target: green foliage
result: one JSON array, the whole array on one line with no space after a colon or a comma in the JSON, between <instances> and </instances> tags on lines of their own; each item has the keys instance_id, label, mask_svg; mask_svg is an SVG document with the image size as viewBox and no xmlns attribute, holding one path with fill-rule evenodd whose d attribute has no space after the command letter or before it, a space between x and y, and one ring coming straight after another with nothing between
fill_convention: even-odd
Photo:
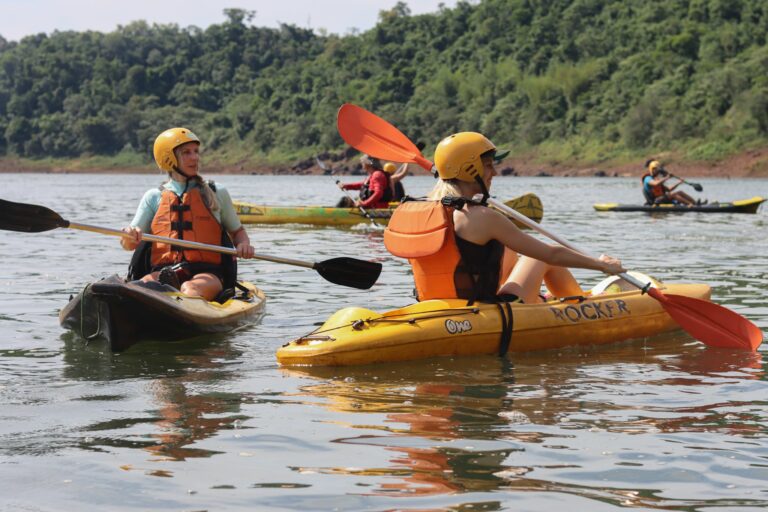
<instances>
[{"instance_id":1,"label":"green foliage","mask_svg":"<svg viewBox=\"0 0 768 512\"><path fill-rule=\"evenodd\" d=\"M342 102L354 102L379 114L430 148L450 132L480 129L500 145L574 160L682 148L699 157L715 157L764 143L768 130L768 8L763 0L483 0L479 2L459 1L453 9L441 6L437 13L413 16L405 1L379 13L378 25L365 33L340 36L284 25L276 30L251 26L255 13L240 9L225 9L226 22L204 29L134 22L111 33L59 32L29 36L17 43L0 38L0 154L42 159L51 157L150 162L153 137L173 124L191 127L203 138L208 156L223 162L243 161L284 162L320 151L344 148L335 126L335 114Z\"/></svg>"}]
</instances>

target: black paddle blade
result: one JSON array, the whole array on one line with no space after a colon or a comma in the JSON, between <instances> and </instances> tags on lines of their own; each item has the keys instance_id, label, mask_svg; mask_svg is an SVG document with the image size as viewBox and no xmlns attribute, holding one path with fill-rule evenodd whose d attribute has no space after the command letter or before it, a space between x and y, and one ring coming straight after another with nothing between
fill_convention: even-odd
<instances>
[{"instance_id":1,"label":"black paddle blade","mask_svg":"<svg viewBox=\"0 0 768 512\"><path fill-rule=\"evenodd\" d=\"M330 282L341 285L361 289L368 289L372 287L380 275L383 266L379 263L345 257L340 257L323 261L315 264L313 268L323 277Z\"/></svg>"},{"instance_id":2,"label":"black paddle blade","mask_svg":"<svg viewBox=\"0 0 768 512\"><path fill-rule=\"evenodd\" d=\"M688 183L698 192L702 192L703 190L703 186L697 183Z\"/></svg>"},{"instance_id":3,"label":"black paddle blade","mask_svg":"<svg viewBox=\"0 0 768 512\"><path fill-rule=\"evenodd\" d=\"M41 206L21 203L17 203L0 199L0 229L12 231L33 233L46 231L62 227L69 227L69 222L65 220L55 212L45 207Z\"/></svg>"}]
</instances>

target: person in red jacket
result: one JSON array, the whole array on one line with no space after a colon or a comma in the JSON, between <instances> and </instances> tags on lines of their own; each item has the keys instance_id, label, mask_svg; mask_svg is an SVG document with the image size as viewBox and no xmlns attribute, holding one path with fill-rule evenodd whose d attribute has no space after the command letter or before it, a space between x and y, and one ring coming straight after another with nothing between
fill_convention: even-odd
<instances>
[{"instance_id":1,"label":"person in red jacket","mask_svg":"<svg viewBox=\"0 0 768 512\"><path fill-rule=\"evenodd\" d=\"M359 190L359 199L354 202L354 206L358 206L366 209L387 208L392 197L392 192L389 174L385 172L379 159L364 154L360 159L363 169L367 172L368 176L364 181L339 185L344 190Z\"/></svg>"}]
</instances>

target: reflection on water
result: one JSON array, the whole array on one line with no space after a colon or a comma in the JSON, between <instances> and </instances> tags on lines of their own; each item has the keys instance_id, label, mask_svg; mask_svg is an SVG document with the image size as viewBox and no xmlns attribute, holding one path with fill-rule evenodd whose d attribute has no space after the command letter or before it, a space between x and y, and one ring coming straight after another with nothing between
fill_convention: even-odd
<instances>
[{"instance_id":1,"label":"reflection on water","mask_svg":"<svg viewBox=\"0 0 768 512\"><path fill-rule=\"evenodd\" d=\"M238 360L242 353L231 345L223 335L197 339L191 342L163 343L144 343L134 350L118 354L111 353L105 344L87 344L68 332L64 338L64 360L67 364L64 375L71 379L80 380L111 381L126 379L140 379L150 407L135 418L120 417L85 425L82 430L90 433L88 444L89 449L116 447L144 448L151 456L148 460L161 460L183 461L189 458L209 457L219 452L191 447L200 441L215 435L222 430L238 428L247 417L241 413L241 406L249 400L239 393L228 391L199 391L195 389L199 383L205 388L226 386L227 381L233 377L228 365ZM152 425L152 432L145 435L143 439L126 439L113 434L139 424ZM121 400L121 396L98 395L80 398L94 402ZM158 476L171 476L169 471L149 471ZM132 469L131 465L123 465L122 469Z\"/></svg>"},{"instance_id":2,"label":"reflection on water","mask_svg":"<svg viewBox=\"0 0 768 512\"><path fill-rule=\"evenodd\" d=\"M0 233L0 491L0 510L81 510L107 505L112 510L550 510L563 507L586 511L622 508L692 510L768 507L768 389L763 355L707 349L681 332L611 346L515 355L509 360L487 357L433 360L358 368L279 369L273 353L281 344L312 329L341 307L356 305L380 311L407 305L413 284L405 262L385 255L380 233L365 225L351 230L300 226L249 227L248 231L259 252L314 262L345 255L384 263L380 281L369 292L330 285L312 270L258 261L242 262L240 274L265 289L269 311L259 324L234 333L173 343L145 343L118 355L60 330L56 313L84 283L125 269L128 257L113 238L61 229L41 234ZM530 190L543 198L545 225L583 248L621 256L627 266L669 281L707 282L713 286L713 298L768 329L766 255L765 212L754 215L681 215L664 218L592 211L592 202L640 200L635 179L502 178L494 182L495 193L504 199ZM162 179L157 176L45 176L52 187L30 191L24 175L6 175L3 198L52 206L69 220L114 228L128 223L140 195ZM332 203L339 191L328 177L216 176L238 198L267 204ZM717 200L768 194L768 181L705 181L706 190L718 190ZM408 177L408 191L422 196L434 182L430 177ZM576 276L589 286L601 278L581 270Z\"/></svg>"},{"instance_id":3,"label":"reflection on water","mask_svg":"<svg viewBox=\"0 0 768 512\"><path fill-rule=\"evenodd\" d=\"M363 495L408 497L504 490L563 492L624 506L679 507L742 505L766 506L768 501L760 497L768 472L762 440L766 433L766 403L760 386L751 391L747 383L765 379L761 354L715 352L691 343L683 348L673 336L655 341L652 354L631 343L616 348L524 355L513 363L495 358L440 359L417 365L410 363L361 368L281 370L289 375L310 380L300 387L299 396L312 397L305 404L325 407L340 414L339 426L365 431L364 435L339 437L333 442L382 448L390 453L387 466L323 467L297 467L296 471L373 478ZM732 487L755 496L751 499L678 499L664 495L660 482L697 480L705 486L711 477L697 478L695 464L684 460L692 457L731 467ZM708 389L739 388L741 396L713 399ZM712 435L726 435L728 440L712 445ZM675 439L677 434L703 435L697 442L695 437ZM697 450L702 455L681 455L682 451Z\"/></svg>"}]
</instances>

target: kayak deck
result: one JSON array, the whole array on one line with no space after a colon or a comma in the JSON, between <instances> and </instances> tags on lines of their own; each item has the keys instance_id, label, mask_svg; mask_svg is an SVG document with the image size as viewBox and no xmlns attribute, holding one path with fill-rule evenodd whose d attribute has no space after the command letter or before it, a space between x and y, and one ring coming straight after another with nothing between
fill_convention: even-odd
<instances>
[{"instance_id":1,"label":"kayak deck","mask_svg":"<svg viewBox=\"0 0 768 512\"><path fill-rule=\"evenodd\" d=\"M200 297L187 296L174 289L158 283L142 284L127 281L115 275L88 285L61 310L59 318L62 327L72 330L87 340L98 338L106 339L113 351L122 351L142 340L175 341L200 335L227 332L256 321L263 315L266 300L263 292L251 283L241 283L248 291L238 291L235 296L221 303L207 301Z\"/></svg>"},{"instance_id":2,"label":"kayak deck","mask_svg":"<svg viewBox=\"0 0 768 512\"><path fill-rule=\"evenodd\" d=\"M503 320L498 304L478 304L468 307L465 300L430 300L383 313L355 307L342 309L334 314L318 329L283 346L276 352L280 365L340 366L414 360L438 356L461 356L499 353ZM513 328L508 351L513 353L553 349L576 345L596 345L652 336L679 328L658 302L637 290L588 296L582 300L556 301L539 304L511 304ZM710 288L707 284L673 284L659 286L667 293L709 300Z\"/></svg>"},{"instance_id":3,"label":"kayak deck","mask_svg":"<svg viewBox=\"0 0 768 512\"><path fill-rule=\"evenodd\" d=\"M701 205L694 205L690 206L675 204L639 205L612 203L598 203L593 205L594 209L598 211L646 212L659 213L684 213L688 212L711 213L738 213L755 214L766 198L757 196L747 199L737 200L730 202L717 202Z\"/></svg>"}]
</instances>

